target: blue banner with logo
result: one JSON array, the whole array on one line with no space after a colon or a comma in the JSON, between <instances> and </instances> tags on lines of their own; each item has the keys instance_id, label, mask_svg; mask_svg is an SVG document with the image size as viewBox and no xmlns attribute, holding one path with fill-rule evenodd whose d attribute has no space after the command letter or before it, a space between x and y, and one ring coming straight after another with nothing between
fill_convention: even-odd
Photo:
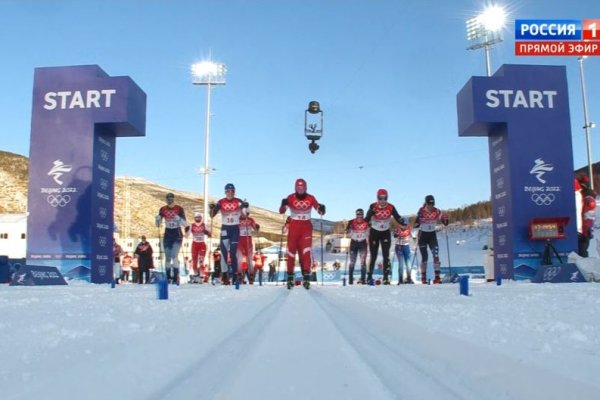
<instances>
[{"instance_id":1,"label":"blue banner with logo","mask_svg":"<svg viewBox=\"0 0 600 400\"><path fill-rule=\"evenodd\" d=\"M573 184L574 174L567 80L565 66L503 65L492 77L472 77L457 95L458 126L459 136L487 136L489 143L490 173L493 215L494 257L495 273L505 279L518 279L526 276L521 271L530 273L538 270L546 242L530 240L528 233L528 225L532 219L543 217L567 217L570 221L565 228L566 238L553 241L553 245L562 257L577 248L577 240Z\"/></svg>"},{"instance_id":2,"label":"blue banner with logo","mask_svg":"<svg viewBox=\"0 0 600 400\"><path fill-rule=\"evenodd\" d=\"M66 281L57 268L53 266L43 266L23 265L15 272L11 281L10 286L25 286L48 285L67 285Z\"/></svg>"},{"instance_id":3,"label":"blue banner with logo","mask_svg":"<svg viewBox=\"0 0 600 400\"><path fill-rule=\"evenodd\" d=\"M132 136L144 136L145 130L146 94L128 77L110 77L97 65L39 68L35 70L30 151L27 241L27 264L55 266L64 274L90 280L95 283L107 283L112 279L113 258L112 251L113 238L115 146L115 137Z\"/></svg>"},{"instance_id":4,"label":"blue banner with logo","mask_svg":"<svg viewBox=\"0 0 600 400\"><path fill-rule=\"evenodd\" d=\"M569 263L567 264L547 265L541 266L531 280L534 283L569 283L586 282L585 278L575 263Z\"/></svg>"}]
</instances>

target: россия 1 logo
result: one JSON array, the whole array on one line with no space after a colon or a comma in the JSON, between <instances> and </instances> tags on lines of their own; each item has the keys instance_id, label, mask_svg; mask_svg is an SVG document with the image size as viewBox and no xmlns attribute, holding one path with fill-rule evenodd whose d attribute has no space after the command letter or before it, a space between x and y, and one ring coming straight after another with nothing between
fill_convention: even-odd
<instances>
[{"instance_id":1,"label":"\u0440\u043e\u0441\u0441\u0438\u044f 1 logo","mask_svg":"<svg viewBox=\"0 0 600 400\"><path fill-rule=\"evenodd\" d=\"M552 19L548 20L520 19L515 21L515 55L540 56L587 56L600 55L600 19Z\"/></svg>"}]
</instances>

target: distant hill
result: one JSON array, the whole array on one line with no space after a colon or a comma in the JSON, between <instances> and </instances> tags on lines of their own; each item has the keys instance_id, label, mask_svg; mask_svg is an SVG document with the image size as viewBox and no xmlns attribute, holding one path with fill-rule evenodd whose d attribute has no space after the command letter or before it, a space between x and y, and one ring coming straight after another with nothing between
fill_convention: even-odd
<instances>
[{"instance_id":1,"label":"distant hill","mask_svg":"<svg viewBox=\"0 0 600 400\"><path fill-rule=\"evenodd\" d=\"M154 218L161 206L165 204L165 194L172 191L175 195L177 203L185 209L188 220L192 222L194 210L202 211L204 198L196 193L185 192L159 185L142 178L130 177L116 177L115 182L115 220L120 231L121 237L137 237L143 234L153 237L157 235L157 229L154 224ZM28 158L17 154L0 151L0 178L2 185L0 192L0 213L25 213L27 206L28 180ZM280 241L283 217L278 213L250 205L251 215L261 227L260 236L271 241ZM221 222L219 215L214 220L214 233L218 234L218 228ZM323 226L326 233L330 231L333 223L327 220ZM210 201L217 201L212 197Z\"/></svg>"},{"instance_id":2,"label":"distant hill","mask_svg":"<svg viewBox=\"0 0 600 400\"><path fill-rule=\"evenodd\" d=\"M154 217L159 209L164 203L165 193L172 192L176 195L176 202L183 206L191 222L194 210L203 210L203 197L195 193L178 191L174 189L159 185L141 178L131 177L117 177L115 183L115 220L121 232L121 236L137 237L143 234L156 236L156 228L154 224ZM2 185L0 192L0 213L26 213L28 185L28 158L23 156L8 152L0 151L0 181ZM278 241L280 237L283 218L279 213L268 210L251 206L252 216L261 227L261 236L272 241ZM482 201L477 203L450 210L451 221L468 224L474 220L491 218L491 201ZM324 227L325 233L335 232L342 233L344 229L343 222L324 221ZM599 188L600 182L598 178L600 171L600 162L593 165L595 187ZM575 171L575 175L587 174L587 166ZM220 216L215 219L215 226L220 225Z\"/></svg>"}]
</instances>

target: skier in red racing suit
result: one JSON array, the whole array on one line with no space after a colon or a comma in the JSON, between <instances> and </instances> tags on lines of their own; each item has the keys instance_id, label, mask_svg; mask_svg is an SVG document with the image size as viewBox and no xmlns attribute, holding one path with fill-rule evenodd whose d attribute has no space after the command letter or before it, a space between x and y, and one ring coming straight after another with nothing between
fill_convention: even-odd
<instances>
[{"instance_id":1,"label":"skier in red racing suit","mask_svg":"<svg viewBox=\"0 0 600 400\"><path fill-rule=\"evenodd\" d=\"M312 237L313 227L311 221L311 208L314 208L321 215L325 215L325 205L318 203L314 196L307 193L307 185L305 180L300 178L295 181L295 193L291 194L282 200L279 210L280 214L284 214L289 207L290 211L290 220L287 238L287 285L289 290L293 287L295 259L296 252L298 252L302 271L304 288L308 289L310 285L310 276Z\"/></svg>"}]
</instances>

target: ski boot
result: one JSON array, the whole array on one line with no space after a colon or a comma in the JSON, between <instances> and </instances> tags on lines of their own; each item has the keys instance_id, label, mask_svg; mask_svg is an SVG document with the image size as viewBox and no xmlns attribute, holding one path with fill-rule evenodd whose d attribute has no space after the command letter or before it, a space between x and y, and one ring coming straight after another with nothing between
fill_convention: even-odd
<instances>
[{"instance_id":1,"label":"ski boot","mask_svg":"<svg viewBox=\"0 0 600 400\"><path fill-rule=\"evenodd\" d=\"M362 285L366 284L366 277L365 279L366 274L366 270L362 270L361 268L361 276L358 282L358 283Z\"/></svg>"},{"instance_id":2,"label":"ski boot","mask_svg":"<svg viewBox=\"0 0 600 400\"><path fill-rule=\"evenodd\" d=\"M302 283L304 288L308 290L310 287L310 275L308 274L304 274L303 277L303 283Z\"/></svg>"},{"instance_id":3,"label":"ski boot","mask_svg":"<svg viewBox=\"0 0 600 400\"><path fill-rule=\"evenodd\" d=\"M428 283L427 279L427 275L426 270L427 272L427 264L424 262L422 262L420 267L421 271L421 282L422 284L426 284Z\"/></svg>"},{"instance_id":4,"label":"ski boot","mask_svg":"<svg viewBox=\"0 0 600 400\"><path fill-rule=\"evenodd\" d=\"M369 285L374 286L375 284L375 282L373 278L372 273L370 273L367 275L367 279L366 283Z\"/></svg>"},{"instance_id":5,"label":"ski boot","mask_svg":"<svg viewBox=\"0 0 600 400\"><path fill-rule=\"evenodd\" d=\"M229 285L230 283L229 276L228 272L223 272L221 281L223 285Z\"/></svg>"},{"instance_id":6,"label":"ski boot","mask_svg":"<svg viewBox=\"0 0 600 400\"><path fill-rule=\"evenodd\" d=\"M404 284L404 280L402 276L400 276L400 277L397 284L398 285Z\"/></svg>"},{"instance_id":7,"label":"ski boot","mask_svg":"<svg viewBox=\"0 0 600 400\"><path fill-rule=\"evenodd\" d=\"M440 271L439 270L435 270L435 276L433 282L433 284L440 284L442 283L440 275Z\"/></svg>"},{"instance_id":8,"label":"ski boot","mask_svg":"<svg viewBox=\"0 0 600 400\"><path fill-rule=\"evenodd\" d=\"M405 282L407 284L414 284L414 282L413 282L411 277L410 274L407 277L407 278Z\"/></svg>"},{"instance_id":9,"label":"ski boot","mask_svg":"<svg viewBox=\"0 0 600 400\"><path fill-rule=\"evenodd\" d=\"M353 280L353 275L349 275L348 279L348 283L349 285L353 285L354 279Z\"/></svg>"},{"instance_id":10,"label":"ski boot","mask_svg":"<svg viewBox=\"0 0 600 400\"><path fill-rule=\"evenodd\" d=\"M288 273L287 282L287 289L292 289L294 285L294 279L293 275L289 274Z\"/></svg>"},{"instance_id":11,"label":"ski boot","mask_svg":"<svg viewBox=\"0 0 600 400\"><path fill-rule=\"evenodd\" d=\"M386 268L384 269L383 284L386 285L390 285L390 277L389 279L390 272L388 268Z\"/></svg>"}]
</instances>

